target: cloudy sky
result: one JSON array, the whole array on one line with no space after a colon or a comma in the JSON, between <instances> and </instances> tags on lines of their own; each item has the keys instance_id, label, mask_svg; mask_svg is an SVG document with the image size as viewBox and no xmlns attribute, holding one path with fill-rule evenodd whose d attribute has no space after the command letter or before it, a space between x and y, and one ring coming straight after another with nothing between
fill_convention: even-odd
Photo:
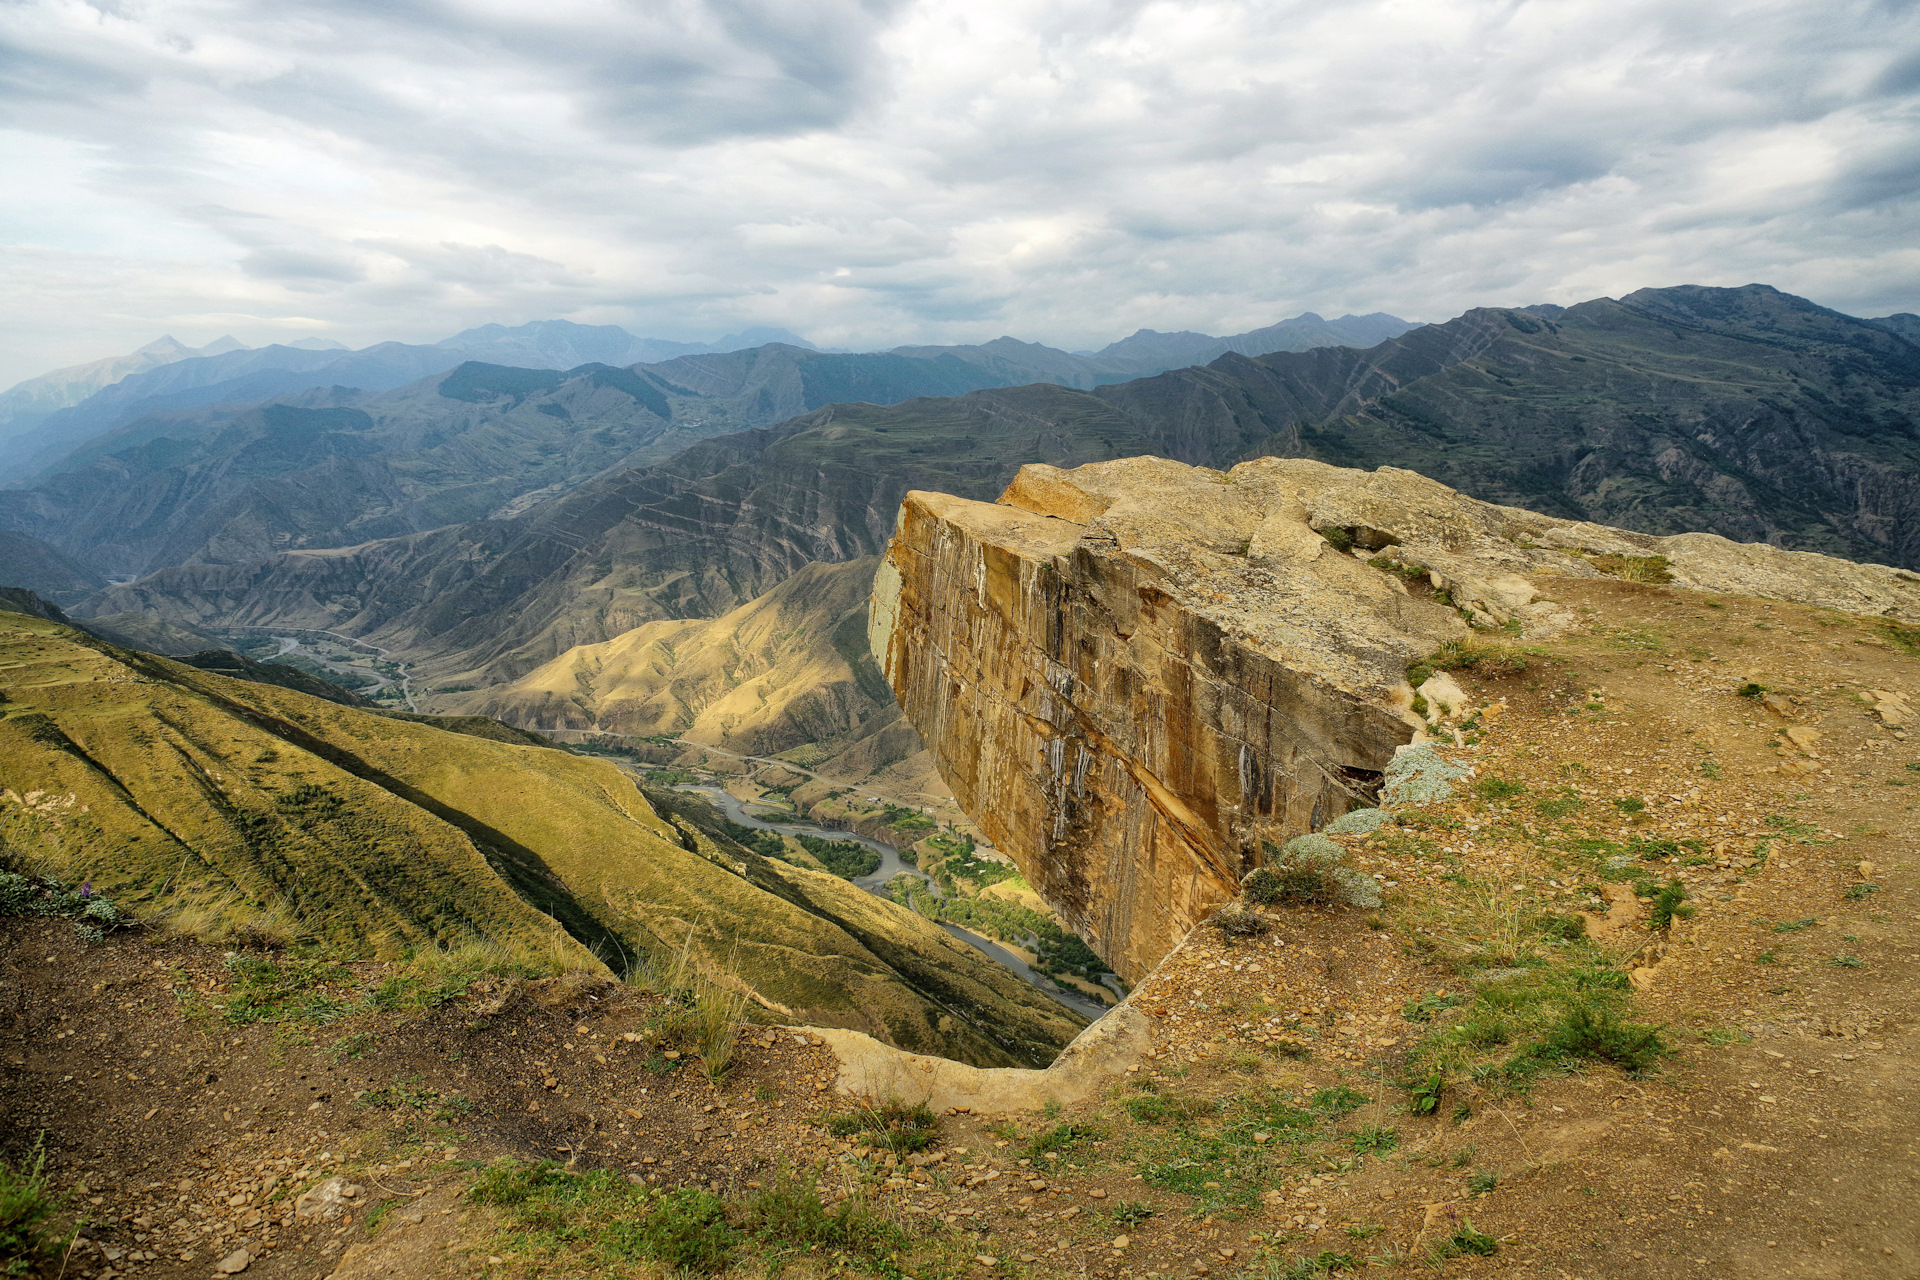
<instances>
[{"instance_id":1,"label":"cloudy sky","mask_svg":"<svg viewBox=\"0 0 1920 1280\"><path fill-rule=\"evenodd\" d=\"M1890 0L268 0L0 0L0 386L50 367L129 349L166 331L196 343L229 331L251 343L318 333L349 343L436 339L474 323L568 317L666 337L706 337L748 324L784 324L825 344L859 347L1017 335L1067 346L1098 345L1141 327L1236 332L1308 309L1442 319L1475 304L1565 303L1654 284L1767 282L1860 315L1920 308L1920 1Z\"/></svg>"}]
</instances>

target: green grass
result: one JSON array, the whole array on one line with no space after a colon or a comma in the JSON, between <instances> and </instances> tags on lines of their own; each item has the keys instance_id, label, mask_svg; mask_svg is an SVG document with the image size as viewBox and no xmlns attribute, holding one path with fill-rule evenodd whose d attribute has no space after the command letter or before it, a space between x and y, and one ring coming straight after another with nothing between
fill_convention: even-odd
<instances>
[{"instance_id":1,"label":"green grass","mask_svg":"<svg viewBox=\"0 0 1920 1280\"><path fill-rule=\"evenodd\" d=\"M73 1238L73 1231L60 1232L55 1225L64 1207L64 1199L55 1193L44 1173L45 1155L37 1146L28 1163L17 1165L0 1159L0 1275L22 1277L38 1274L39 1268L52 1263L62 1255Z\"/></svg>"},{"instance_id":2,"label":"green grass","mask_svg":"<svg viewBox=\"0 0 1920 1280\"><path fill-rule=\"evenodd\" d=\"M924 1103L912 1106L896 1101L888 1101L823 1116L821 1123L832 1134L843 1137L858 1137L873 1145L900 1154L924 1150L936 1141L938 1134L938 1120Z\"/></svg>"},{"instance_id":3,"label":"green grass","mask_svg":"<svg viewBox=\"0 0 1920 1280\"><path fill-rule=\"evenodd\" d=\"M1395 1129L1371 1124L1362 1128L1349 1136L1348 1142L1356 1153L1384 1153L1396 1149L1399 1144L1399 1136Z\"/></svg>"},{"instance_id":4,"label":"green grass","mask_svg":"<svg viewBox=\"0 0 1920 1280\"><path fill-rule=\"evenodd\" d=\"M653 1263L670 1275L713 1274L735 1263L743 1252L758 1253L772 1275L786 1258L806 1254L831 1262L850 1260L897 1274L892 1257L909 1242L903 1230L855 1197L827 1209L814 1178L783 1169L767 1187L734 1204L697 1187L660 1191L635 1185L609 1170L573 1172L550 1160L539 1164L496 1164L485 1171L468 1194L474 1202L501 1210L510 1249L571 1270L628 1274L636 1263Z\"/></svg>"},{"instance_id":5,"label":"green grass","mask_svg":"<svg viewBox=\"0 0 1920 1280\"><path fill-rule=\"evenodd\" d=\"M1105 1132L1097 1126L1081 1123L1059 1123L1046 1128L1029 1140L1024 1149L1026 1157L1037 1161L1053 1153L1062 1153L1082 1144L1100 1139Z\"/></svg>"}]
</instances>

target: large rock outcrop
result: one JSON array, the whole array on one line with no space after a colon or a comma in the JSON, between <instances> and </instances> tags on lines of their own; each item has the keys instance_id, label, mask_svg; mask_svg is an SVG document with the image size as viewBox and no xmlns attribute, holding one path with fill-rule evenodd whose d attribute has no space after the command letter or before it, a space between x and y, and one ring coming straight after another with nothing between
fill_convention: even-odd
<instances>
[{"instance_id":1,"label":"large rock outcrop","mask_svg":"<svg viewBox=\"0 0 1920 1280\"><path fill-rule=\"evenodd\" d=\"M1616 572L1913 621L1920 618L1920 574L1691 534L1660 538L1479 502L1406 470L1352 471L1310 461L1262 458L1221 473L1152 457L1060 469L1027 465L995 505L918 491L907 495L875 584L869 641L900 701L962 805L1069 922L1123 975L1138 980L1257 863L1260 843L1310 829L1373 797L1393 751L1422 734L1405 668L1476 625L1546 633L1571 623L1541 579Z\"/></svg>"}]
</instances>

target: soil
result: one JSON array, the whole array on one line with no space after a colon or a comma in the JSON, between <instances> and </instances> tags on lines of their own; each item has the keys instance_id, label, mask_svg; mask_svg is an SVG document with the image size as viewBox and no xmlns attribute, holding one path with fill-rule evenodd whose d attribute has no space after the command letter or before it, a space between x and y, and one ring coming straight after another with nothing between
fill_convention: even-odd
<instances>
[{"instance_id":1,"label":"soil","mask_svg":"<svg viewBox=\"0 0 1920 1280\"><path fill-rule=\"evenodd\" d=\"M0 920L0 1143L16 1158L44 1131L50 1169L91 1221L66 1275L200 1276L238 1247L255 1254L248 1276L573 1275L560 1260L502 1253L496 1220L460 1197L485 1161L541 1158L740 1194L783 1162L822 1168L831 1194L860 1188L921 1235L908 1275L1260 1276L1301 1256L1347 1254L1359 1274L1389 1275L1471 1223L1498 1251L1421 1263L1428 1275L1557 1279L1920 1277L1920 1039L1920 894L1915 875L1920 748L1872 709L1868 694L1895 693L1920 706L1920 664L1870 622L1812 609L1607 581L1564 584L1558 596L1585 619L1579 634L1539 647L1520 672L1489 663L1456 674L1481 716L1450 757L1526 790L1519 801L1461 795L1422 814L1419 829L1445 856L1415 856L1385 837L1343 838L1357 867L1391 882L1381 912L1276 907L1265 936L1240 940L1203 925L1133 995L1155 1025L1155 1047L1133 1078L1164 1096L1205 1099L1265 1088L1299 1101L1341 1087L1367 1098L1309 1158L1274 1166L1255 1205L1218 1208L1142 1181L1138 1127L1119 1102L1009 1125L961 1113L941 1118L942 1166L895 1167L809 1123L825 1105L832 1062L803 1032L754 1028L718 1089L689 1067L669 1071L650 1032L657 996L569 976L484 991L425 1013L382 1015L324 1028L229 1026L203 1012L225 987L218 951L139 932L88 947L64 923ZM1660 1025L1673 1052L1641 1077L1605 1065L1545 1076L1517 1093L1491 1081L1451 1080L1433 1116L1407 1113L1408 1051L1430 1026L1404 1016L1411 1001L1465 985L1421 940L1418 906L1456 880L1496 877L1528 901L1576 914L1633 976L1636 1018ZM1568 835L1529 806L1568 784L1584 788L1590 838L1697 841L1702 860L1670 859L1657 872L1684 880L1694 914L1656 932L1634 894L1572 869L1552 849ZM338 1174L362 1189L341 1219L295 1220L295 1197ZM1024 1143L1060 1123L1098 1125L1096 1137L1052 1160L1025 1157ZM1355 1139L1390 1129L1393 1144L1355 1158Z\"/></svg>"}]
</instances>

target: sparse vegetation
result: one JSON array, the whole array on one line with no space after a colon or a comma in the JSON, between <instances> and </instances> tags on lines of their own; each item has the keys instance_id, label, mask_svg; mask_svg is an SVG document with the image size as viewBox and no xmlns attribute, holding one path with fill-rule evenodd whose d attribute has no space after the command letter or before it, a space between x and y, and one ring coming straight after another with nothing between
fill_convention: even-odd
<instances>
[{"instance_id":1,"label":"sparse vegetation","mask_svg":"<svg viewBox=\"0 0 1920 1280\"><path fill-rule=\"evenodd\" d=\"M61 1232L55 1226L64 1208L64 1198L57 1193L45 1172L45 1154L37 1144L26 1160L18 1164L0 1159L0 1274L16 1277L31 1276L61 1256L72 1239L73 1231Z\"/></svg>"},{"instance_id":2,"label":"sparse vegetation","mask_svg":"<svg viewBox=\"0 0 1920 1280\"><path fill-rule=\"evenodd\" d=\"M938 1134L938 1120L925 1104L910 1105L894 1100L881 1103L858 1106L849 1110L830 1114L822 1118L822 1123L829 1133L844 1137L859 1137L870 1144L898 1154L905 1154L926 1149L934 1143Z\"/></svg>"}]
</instances>

